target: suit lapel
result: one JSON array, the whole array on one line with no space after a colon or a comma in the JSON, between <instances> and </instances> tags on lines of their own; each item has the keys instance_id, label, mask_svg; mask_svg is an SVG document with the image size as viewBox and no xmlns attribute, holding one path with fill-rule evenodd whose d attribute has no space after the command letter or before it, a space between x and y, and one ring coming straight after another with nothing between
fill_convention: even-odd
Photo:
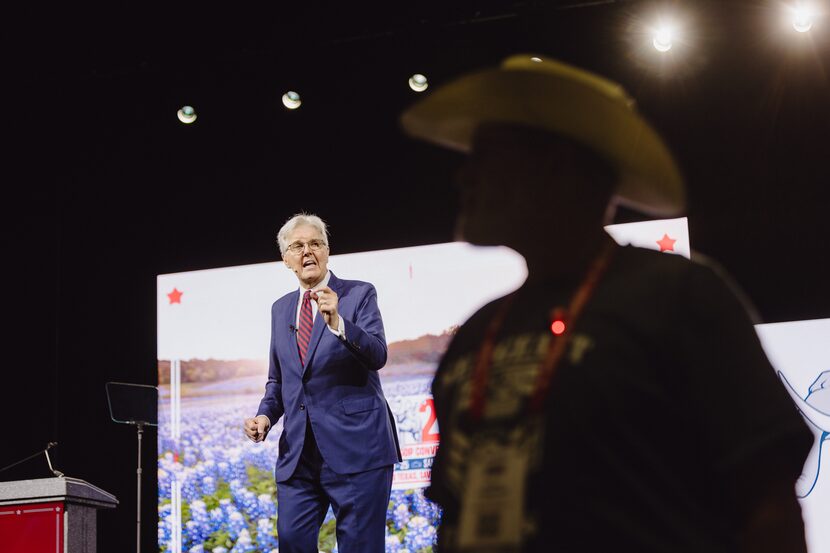
<instances>
[{"instance_id":1,"label":"suit lapel","mask_svg":"<svg viewBox=\"0 0 830 553\"><path fill-rule=\"evenodd\" d=\"M320 340L324 332L328 332L326 323L322 313L318 312L314 322L312 330L312 335L309 344L309 348L305 365L303 367L302 372L305 373L306 369L311 363ZM328 284L328 285L332 290L340 296L341 282L332 272Z\"/></svg>"}]
</instances>

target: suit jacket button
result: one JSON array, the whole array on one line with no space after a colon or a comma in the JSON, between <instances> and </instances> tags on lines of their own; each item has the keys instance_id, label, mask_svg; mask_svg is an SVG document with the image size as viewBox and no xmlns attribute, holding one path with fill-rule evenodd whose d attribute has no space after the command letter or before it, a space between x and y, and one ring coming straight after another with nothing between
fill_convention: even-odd
<instances>
[{"instance_id":1,"label":"suit jacket button","mask_svg":"<svg viewBox=\"0 0 830 553\"><path fill-rule=\"evenodd\" d=\"M300 404L300 407L299 405L300 410L305 410L305 406L304 404Z\"/></svg>"}]
</instances>

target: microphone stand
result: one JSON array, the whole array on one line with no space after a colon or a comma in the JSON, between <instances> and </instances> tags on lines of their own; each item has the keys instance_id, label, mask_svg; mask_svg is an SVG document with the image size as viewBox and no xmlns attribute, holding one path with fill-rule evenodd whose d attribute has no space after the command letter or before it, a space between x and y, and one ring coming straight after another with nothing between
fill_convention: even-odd
<instances>
[{"instance_id":1,"label":"microphone stand","mask_svg":"<svg viewBox=\"0 0 830 553\"><path fill-rule=\"evenodd\" d=\"M138 451L136 477L137 479L137 494L136 545L136 553L141 553L141 549L140 545L141 541L141 492L142 470L142 461L141 457L142 441L145 423L142 421L136 421L137 435L137 446Z\"/></svg>"},{"instance_id":2,"label":"microphone stand","mask_svg":"<svg viewBox=\"0 0 830 553\"><path fill-rule=\"evenodd\" d=\"M142 454L143 436L147 426L158 426L157 421L158 389L154 386L116 382L106 382L106 390L111 419L116 423L133 425L136 429L137 448L136 489L136 552L141 553L142 497Z\"/></svg>"},{"instance_id":3,"label":"microphone stand","mask_svg":"<svg viewBox=\"0 0 830 553\"><path fill-rule=\"evenodd\" d=\"M58 446L57 442L49 442L44 450L41 450L25 458L15 462L0 469L1 473L20 464L42 454L45 454L49 468L53 475L60 478L64 478L64 473L53 468L48 451L53 447Z\"/></svg>"},{"instance_id":4,"label":"microphone stand","mask_svg":"<svg viewBox=\"0 0 830 553\"><path fill-rule=\"evenodd\" d=\"M62 478L64 477L64 473L53 468L49 454L49 449L58 444L55 442L50 442L47 447L44 451L50 471L57 477Z\"/></svg>"}]
</instances>

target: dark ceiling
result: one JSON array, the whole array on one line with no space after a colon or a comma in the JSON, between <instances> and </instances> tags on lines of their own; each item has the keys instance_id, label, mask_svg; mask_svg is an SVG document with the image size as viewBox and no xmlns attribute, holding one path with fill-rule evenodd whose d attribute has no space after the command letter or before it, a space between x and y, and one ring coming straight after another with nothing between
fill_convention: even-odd
<instances>
[{"instance_id":1,"label":"dark ceiling","mask_svg":"<svg viewBox=\"0 0 830 553\"><path fill-rule=\"evenodd\" d=\"M779 23L780 2L757 0L753 2L483 2L422 2L403 8L396 3L281 8L284 3L184 7L110 3L105 6L23 7L3 21L5 140L3 232L5 306L13 328L6 331L9 383L5 400L3 465L57 439L62 470L115 492L126 505L104 518L103 550L125 550L131 541L134 435L108 421L102 383L112 380L155 384L155 274L275 260L274 232L289 215L303 209L317 212L331 223L335 253L450 241L456 201L450 182L457 156L405 139L398 130L397 115L417 97L405 84L410 73L424 72L434 86L463 71L495 64L509 53L537 51L598 71L622 83L638 99L639 107L672 144L688 180L692 248L716 259L732 273L768 321L830 317L827 262L828 153L830 137L830 16L803 36ZM658 14L678 13L687 31L668 56L657 56L643 31ZM279 102L287 88L303 94L303 108L289 113ZM200 117L192 126L181 125L174 114L184 104L194 105ZM0 478L46 476L40 465L5 472Z\"/></svg>"},{"instance_id":2,"label":"dark ceiling","mask_svg":"<svg viewBox=\"0 0 830 553\"><path fill-rule=\"evenodd\" d=\"M619 81L639 100L640 108L670 140L688 178L693 247L718 259L741 281L767 318L775 320L826 315L811 307L819 291L802 283L813 283L823 231L819 223L828 198L823 171L830 131L829 20L803 36L780 24L779 2L478 2L421 2L407 8L371 4L279 9L274 6L171 8L140 6L73 7L60 12L28 13L21 23L7 22L8 51L13 53L8 88L18 98L6 105L20 124L11 157L31 160L25 180L61 214L58 234L81 232L110 251L129 246L161 272L273 259L272 233L284 216L300 208L318 211L331 221L340 251L449 240L454 198L448 180L454 156L406 140L397 129L397 116L416 96L404 83L413 71L428 74L434 86L463 71L494 64L510 53L534 50L594 69ZM643 31L659 14L676 13L686 33L668 56L658 56ZM278 100L288 88L300 91L306 104L296 112L287 112ZM174 114L183 103L195 106L200 117L192 127L180 124ZM801 283L786 293L782 283Z\"/></svg>"}]
</instances>

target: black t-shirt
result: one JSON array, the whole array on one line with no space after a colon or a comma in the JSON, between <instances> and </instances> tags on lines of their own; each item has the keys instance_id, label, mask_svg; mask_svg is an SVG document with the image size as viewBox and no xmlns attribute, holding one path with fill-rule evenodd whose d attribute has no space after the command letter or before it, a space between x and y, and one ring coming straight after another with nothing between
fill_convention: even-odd
<instances>
[{"instance_id":1,"label":"black t-shirt","mask_svg":"<svg viewBox=\"0 0 830 553\"><path fill-rule=\"evenodd\" d=\"M765 482L790 478L795 482L813 438L767 361L743 303L722 277L709 267L674 256L631 247L616 248L611 263L576 324L568 329L571 341L556 371L544 410L542 439L527 475L525 506L527 535L523 551L588 552L610 551L719 553L736 550L736 532ZM484 416L476 423L469 416L472 372L488 325L503 299L485 306L459 329L436 373L433 388L441 439L428 495L445 509L438 541L443 552L453 551L467 472L477 440L500 440L528 420L525 408L550 339L551 307L568 305L579 279L524 286L515 296L496 342L489 373Z\"/></svg>"}]
</instances>

